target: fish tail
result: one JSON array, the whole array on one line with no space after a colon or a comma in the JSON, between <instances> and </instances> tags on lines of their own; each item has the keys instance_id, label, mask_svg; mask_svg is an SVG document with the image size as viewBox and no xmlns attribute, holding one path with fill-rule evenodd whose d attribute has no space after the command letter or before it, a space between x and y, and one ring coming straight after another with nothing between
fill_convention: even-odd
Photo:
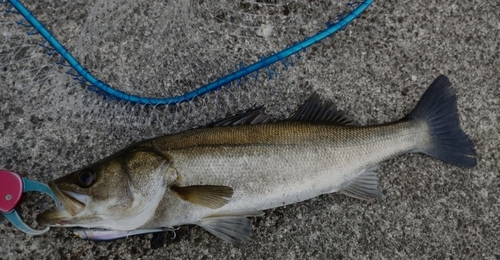
<instances>
[{"instance_id":1,"label":"fish tail","mask_svg":"<svg viewBox=\"0 0 500 260\"><path fill-rule=\"evenodd\" d=\"M473 143L460 127L457 106L455 91L447 76L441 75L434 80L422 97L420 101L412 113L406 117L410 120L424 120L428 125L432 140L430 146L418 151L437 158L445 162L462 167L473 167L477 164L476 154Z\"/></svg>"}]
</instances>

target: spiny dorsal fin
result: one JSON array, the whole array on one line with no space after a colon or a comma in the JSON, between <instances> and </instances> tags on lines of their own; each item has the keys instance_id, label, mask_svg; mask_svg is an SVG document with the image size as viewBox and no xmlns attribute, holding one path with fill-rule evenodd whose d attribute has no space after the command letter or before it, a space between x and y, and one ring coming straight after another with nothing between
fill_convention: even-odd
<instances>
[{"instance_id":1,"label":"spiny dorsal fin","mask_svg":"<svg viewBox=\"0 0 500 260\"><path fill-rule=\"evenodd\" d=\"M182 199L190 202L196 204L210 208L215 209L219 208L227 204L229 198L231 198L233 194L233 189L227 186L207 185L198 185L182 187L174 185L170 188L177 193Z\"/></svg>"},{"instance_id":2,"label":"spiny dorsal fin","mask_svg":"<svg viewBox=\"0 0 500 260\"><path fill-rule=\"evenodd\" d=\"M217 121L206 126L208 127L225 126L245 125L260 124L262 123L273 122L265 112L265 107L258 107L254 108L248 110L226 118Z\"/></svg>"},{"instance_id":3,"label":"spiny dorsal fin","mask_svg":"<svg viewBox=\"0 0 500 260\"><path fill-rule=\"evenodd\" d=\"M262 211L254 211L250 212L244 212L225 214L219 214L211 216L206 217L200 220L198 225L202 227L212 234L237 246L242 247L244 242L251 240L252 234L252 221L247 217L260 216L264 215Z\"/></svg>"},{"instance_id":4,"label":"spiny dorsal fin","mask_svg":"<svg viewBox=\"0 0 500 260\"><path fill-rule=\"evenodd\" d=\"M348 196L362 200L366 200L381 199L382 195L378 188L379 183L379 179L376 170L378 169L378 165L365 169L359 176L342 187L339 192Z\"/></svg>"},{"instance_id":5,"label":"spiny dorsal fin","mask_svg":"<svg viewBox=\"0 0 500 260\"><path fill-rule=\"evenodd\" d=\"M335 124L340 125L356 125L353 121L349 119L341 112L335 109L332 103L328 101L321 101L319 95L315 94L308 98L305 103L288 119L293 121L312 122L318 122Z\"/></svg>"}]
</instances>

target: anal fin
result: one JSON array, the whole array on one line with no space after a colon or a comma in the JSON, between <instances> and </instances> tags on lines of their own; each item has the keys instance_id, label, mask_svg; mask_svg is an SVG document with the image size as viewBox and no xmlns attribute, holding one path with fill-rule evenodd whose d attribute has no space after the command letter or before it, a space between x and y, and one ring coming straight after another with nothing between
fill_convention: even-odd
<instances>
[{"instance_id":1,"label":"anal fin","mask_svg":"<svg viewBox=\"0 0 500 260\"><path fill-rule=\"evenodd\" d=\"M215 209L219 208L227 204L229 198L231 198L233 194L233 189L227 186L211 185L198 185L182 187L174 185L170 188L177 193L182 199L190 202L196 204L210 208Z\"/></svg>"},{"instance_id":2,"label":"anal fin","mask_svg":"<svg viewBox=\"0 0 500 260\"><path fill-rule=\"evenodd\" d=\"M244 242L251 240L252 234L252 222L248 217L260 216L264 215L262 211L253 211L251 212L243 212L227 214L219 214L211 216L206 217L200 220L199 225L212 234L237 246L241 247Z\"/></svg>"},{"instance_id":3,"label":"anal fin","mask_svg":"<svg viewBox=\"0 0 500 260\"><path fill-rule=\"evenodd\" d=\"M364 170L358 177L344 185L340 190L339 193L341 193L351 197L363 200L367 200L380 199L383 197L381 193L378 188L379 183L379 179L376 170L378 169L378 165L376 165L371 167Z\"/></svg>"}]
</instances>

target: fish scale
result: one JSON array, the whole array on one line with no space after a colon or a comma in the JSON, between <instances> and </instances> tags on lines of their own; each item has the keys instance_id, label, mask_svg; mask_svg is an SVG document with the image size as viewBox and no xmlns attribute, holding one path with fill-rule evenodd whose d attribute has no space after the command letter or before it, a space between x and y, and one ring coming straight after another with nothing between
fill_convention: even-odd
<instances>
[{"instance_id":1,"label":"fish scale","mask_svg":"<svg viewBox=\"0 0 500 260\"><path fill-rule=\"evenodd\" d=\"M178 220L147 224L151 226L175 226L188 223L193 225L203 216L228 212L239 212L247 210L262 210L290 204L309 199L325 193L336 192L346 183L355 178L366 169L396 155L408 152L429 141L426 125L416 122L404 122L374 127L350 127L307 124L292 122L285 122L280 124L270 125L255 125L241 131L224 128L203 129L204 140L217 140L213 143L200 142L200 144L183 149L170 150L168 145L162 146L160 152L167 154L172 158L172 166L180 176L182 186L206 184L221 185L233 188L234 194L228 204L216 210L208 209L204 210L202 206L186 204L172 203L172 198L168 197L163 201L165 210L158 213L165 216L159 219ZM245 135L245 131L260 133L262 138L255 137L242 145L231 145L232 137L239 140L238 135ZM167 144L171 138L176 148L175 140L180 139L176 135L153 141L155 147L159 147L158 143ZM192 207L186 211L200 212L187 217L183 215L187 207ZM211 135L225 138L212 138ZM181 212L178 217L175 212ZM190 140L185 140L188 145Z\"/></svg>"},{"instance_id":2,"label":"fish scale","mask_svg":"<svg viewBox=\"0 0 500 260\"><path fill-rule=\"evenodd\" d=\"M43 213L37 218L40 225L97 228L95 232L87 231L78 236L107 239L120 237L130 233L121 231L131 230L135 234L142 234L148 231L189 224L199 225L216 236L236 245L241 245L251 238L252 224L248 217L261 215L264 210L303 201L325 193L338 192L358 199L369 200L383 198L378 188L379 181L376 170L380 162L404 153L423 153L461 167L474 167L477 161L473 143L460 128L455 92L446 76L439 76L430 86L414 110L406 117L393 123L371 126L356 126L341 113L335 110L330 103L321 101L318 96L312 96L286 121L275 121L267 117L261 107L216 122L206 127L182 132L140 142L83 169L60 178L48 184L65 207Z\"/></svg>"}]
</instances>

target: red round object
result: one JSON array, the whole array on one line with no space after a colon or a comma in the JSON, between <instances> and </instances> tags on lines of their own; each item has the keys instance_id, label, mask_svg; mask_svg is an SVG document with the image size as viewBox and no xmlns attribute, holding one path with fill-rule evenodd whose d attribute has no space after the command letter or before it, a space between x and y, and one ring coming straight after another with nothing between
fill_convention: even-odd
<instances>
[{"instance_id":1,"label":"red round object","mask_svg":"<svg viewBox=\"0 0 500 260\"><path fill-rule=\"evenodd\" d=\"M22 196L23 188L23 181L21 177L16 173L11 172L4 170L0 170L0 212L4 213L8 213L14 209L17 205Z\"/></svg>"}]
</instances>

